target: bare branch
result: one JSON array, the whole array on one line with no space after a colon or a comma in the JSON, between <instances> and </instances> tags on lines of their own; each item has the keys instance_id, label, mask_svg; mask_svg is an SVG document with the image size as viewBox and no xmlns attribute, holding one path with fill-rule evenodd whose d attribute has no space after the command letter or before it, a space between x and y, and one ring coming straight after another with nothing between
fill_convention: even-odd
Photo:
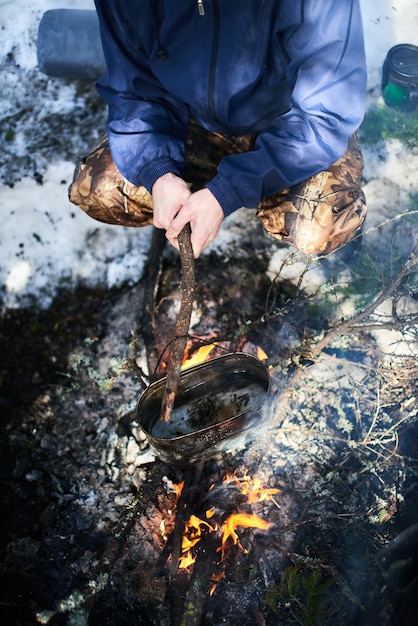
<instances>
[{"instance_id":1,"label":"bare branch","mask_svg":"<svg viewBox=\"0 0 418 626\"><path fill-rule=\"evenodd\" d=\"M187 336L189 329L193 305L193 300L195 284L194 257L190 237L191 231L188 223L180 233L178 238L182 272L181 287L181 304L175 326L170 357L168 362L166 383L162 400L160 419L166 422L170 420L176 396L182 363L187 342Z\"/></svg>"}]
</instances>

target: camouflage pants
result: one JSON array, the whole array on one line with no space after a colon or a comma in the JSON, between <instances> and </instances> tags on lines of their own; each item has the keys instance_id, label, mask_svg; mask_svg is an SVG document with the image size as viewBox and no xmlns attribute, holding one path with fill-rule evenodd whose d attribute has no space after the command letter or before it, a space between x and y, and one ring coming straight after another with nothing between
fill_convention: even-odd
<instances>
[{"instance_id":1,"label":"camouflage pants","mask_svg":"<svg viewBox=\"0 0 418 626\"><path fill-rule=\"evenodd\" d=\"M257 208L256 216L268 234L308 254L322 254L332 252L351 240L360 230L367 211L361 185L363 161L356 133L351 139L346 153L328 169L299 184L263 199ZM113 163L106 136L97 147L86 157L81 160L74 173L74 179L69 189L69 199L93 218L105 223L137 227L153 224L152 197L144 187L137 187L125 179ZM192 190L199 189L216 174L218 164L224 156L252 150L255 142L255 136L226 137L215 133L209 133L192 122L186 145L186 165L183 177L187 181L192 181Z\"/></svg>"}]
</instances>

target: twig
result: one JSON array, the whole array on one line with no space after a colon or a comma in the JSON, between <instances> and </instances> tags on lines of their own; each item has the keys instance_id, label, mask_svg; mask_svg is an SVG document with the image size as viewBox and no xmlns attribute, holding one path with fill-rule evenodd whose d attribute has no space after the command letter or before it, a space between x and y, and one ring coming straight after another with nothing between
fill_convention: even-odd
<instances>
[{"instance_id":1,"label":"twig","mask_svg":"<svg viewBox=\"0 0 418 626\"><path fill-rule=\"evenodd\" d=\"M374 429L376 425L379 415L381 409L380 396L380 386L378 386L377 389L377 401L373 417L368 431L364 438L362 443L364 444L368 443L370 434Z\"/></svg>"},{"instance_id":2,"label":"twig","mask_svg":"<svg viewBox=\"0 0 418 626\"><path fill-rule=\"evenodd\" d=\"M323 350L335 339L340 335L352 330L361 322L370 316L380 304L386 300L396 289L400 284L404 278L418 263L418 241L410 256L393 280L381 292L365 309L346 321L342 322L330 330L323 339L316 343L310 350L310 357L315 360Z\"/></svg>"},{"instance_id":3,"label":"twig","mask_svg":"<svg viewBox=\"0 0 418 626\"><path fill-rule=\"evenodd\" d=\"M359 324L365 320L373 314L378 306L388 298L398 287L402 281L418 264L418 240L409 257L393 280L383 289L367 307L352 317L338 324L329 330L322 339L310 346L303 355L313 361L316 361L324 350L339 336L349 332L353 332ZM306 369L303 366L295 370L280 395L277 402L278 406L285 401L285 397L298 381L305 373Z\"/></svg>"},{"instance_id":4,"label":"twig","mask_svg":"<svg viewBox=\"0 0 418 626\"><path fill-rule=\"evenodd\" d=\"M195 276L193 251L190 238L191 230L188 223L180 233L178 239L182 273L181 286L181 303L175 326L171 353L168 361L166 383L162 400L161 408L160 419L166 422L170 420L177 392L181 366L187 342L187 336L189 328L193 305L193 299L195 284Z\"/></svg>"}]
</instances>

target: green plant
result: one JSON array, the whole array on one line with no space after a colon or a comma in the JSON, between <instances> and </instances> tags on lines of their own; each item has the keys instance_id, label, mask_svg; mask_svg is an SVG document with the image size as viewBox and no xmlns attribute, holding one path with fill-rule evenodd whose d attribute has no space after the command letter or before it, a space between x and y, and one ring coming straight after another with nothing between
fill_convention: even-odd
<instances>
[{"instance_id":1,"label":"green plant","mask_svg":"<svg viewBox=\"0 0 418 626\"><path fill-rule=\"evenodd\" d=\"M5 136L5 140L6 142L10 142L14 140L16 132L12 129L10 128L6 131Z\"/></svg>"},{"instance_id":2,"label":"green plant","mask_svg":"<svg viewBox=\"0 0 418 626\"><path fill-rule=\"evenodd\" d=\"M330 578L324 579L323 570L319 564L311 565L306 568L299 564L291 564L282 571L279 589L266 591L266 601L275 614L286 612L293 621L301 626L323 626L325 613L325 597L326 593L334 581Z\"/></svg>"},{"instance_id":3,"label":"green plant","mask_svg":"<svg viewBox=\"0 0 418 626\"><path fill-rule=\"evenodd\" d=\"M62 275L58 280L58 285L62 286L63 285L67 285L71 284L72 280L72 276L70 275Z\"/></svg>"}]
</instances>

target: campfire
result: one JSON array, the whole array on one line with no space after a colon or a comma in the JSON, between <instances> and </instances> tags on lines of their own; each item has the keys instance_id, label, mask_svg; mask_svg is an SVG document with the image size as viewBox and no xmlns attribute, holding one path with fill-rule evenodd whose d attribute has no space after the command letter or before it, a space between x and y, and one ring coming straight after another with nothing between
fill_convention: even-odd
<instances>
[{"instance_id":1,"label":"campfire","mask_svg":"<svg viewBox=\"0 0 418 626\"><path fill-rule=\"evenodd\" d=\"M214 332L204 338L188 337L194 289L194 263L188 234L184 231L180 248L182 265L181 304L171 341L168 360L165 364L166 376L157 393L151 386L143 395L155 396L153 406L141 397L138 407L138 421L161 460L187 468L184 480L174 485L175 505L169 511L175 517L171 533L167 533L168 525L163 518L160 527L164 548L159 564L168 566L171 576L176 577L180 571L192 578L201 559L205 566L200 568L200 588L206 587L206 594L213 596L221 582L225 579L228 560L233 551L239 550L245 556L250 550L245 541L245 530L251 529L252 533L268 531L273 523L259 514L260 503L271 502L280 507L275 497L281 491L277 488L265 488L259 478L254 478L246 472L219 471L204 489L202 483L206 462L214 457L220 442L238 429L228 425L247 412L244 408L258 410L269 386L269 376L265 368L257 377L254 373L269 357L261 347L250 344L245 337L240 344L241 352L231 352L230 342L221 341ZM165 442L171 438L179 451L165 448ZM180 420L176 420L176 406L181 412ZM199 444L196 449L195 434ZM154 418L148 418L153 411Z\"/></svg>"},{"instance_id":2,"label":"campfire","mask_svg":"<svg viewBox=\"0 0 418 626\"><path fill-rule=\"evenodd\" d=\"M169 489L174 496L173 508L167 509L167 519L162 521L160 525L161 536L164 546L162 553L173 578L185 578L190 582L198 578L203 602L205 596L213 597L221 583L228 580L228 569L231 563L237 563L238 552L244 556L249 555L258 532L265 533L275 524L268 517L264 503L280 508L277 498L281 489L264 487L261 479L240 471L224 471L212 476L198 472L198 477L188 473L185 480L169 485ZM167 528L172 528L171 532L167 534Z\"/></svg>"},{"instance_id":3,"label":"campfire","mask_svg":"<svg viewBox=\"0 0 418 626\"><path fill-rule=\"evenodd\" d=\"M206 536L210 533L215 533L220 543L217 549L221 554L220 564L225 561L229 549L236 544L244 553L249 552L241 543L237 529L244 528L251 528L263 530L268 530L271 524L251 511L245 510L260 502L271 500L277 504L273 496L279 493L279 489L264 489L259 479L253 479L249 476L238 477L235 473L227 473L220 484L228 489L232 486L237 493L246 497L246 502L240 505L240 511L227 514L214 505L204 511L204 519L193 514L184 523L184 529L182 537L182 553L180 559L179 568L184 569L195 563L197 556L196 545L202 546ZM216 492L217 485L213 482L210 487L210 491ZM183 482L178 492L179 496L184 486ZM211 594L217 585L211 587Z\"/></svg>"}]
</instances>

